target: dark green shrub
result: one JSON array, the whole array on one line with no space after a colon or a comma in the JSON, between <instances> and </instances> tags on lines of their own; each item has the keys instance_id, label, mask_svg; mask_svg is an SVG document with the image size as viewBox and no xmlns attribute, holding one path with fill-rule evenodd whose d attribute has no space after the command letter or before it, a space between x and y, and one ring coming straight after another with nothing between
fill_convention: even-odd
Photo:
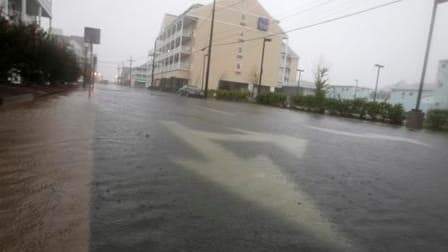
<instances>
[{"instance_id":1,"label":"dark green shrub","mask_svg":"<svg viewBox=\"0 0 448 252\"><path fill-rule=\"evenodd\" d=\"M379 115L380 115L383 122L387 121L385 120L390 120L391 111L392 111L394 106L388 103L382 102L383 103L379 103L380 111Z\"/></svg>"},{"instance_id":2,"label":"dark green shrub","mask_svg":"<svg viewBox=\"0 0 448 252\"><path fill-rule=\"evenodd\" d=\"M390 106L389 109L388 115L388 119L390 122L390 123L399 125L403 124L403 122L405 118L405 112L403 106L400 104L395 104L397 105Z\"/></svg>"},{"instance_id":3,"label":"dark green shrub","mask_svg":"<svg viewBox=\"0 0 448 252\"><path fill-rule=\"evenodd\" d=\"M382 110L381 105L377 102L367 102L366 105L366 113L370 118L370 119L375 121L376 120L378 119L378 115L380 114Z\"/></svg>"},{"instance_id":4,"label":"dark green shrub","mask_svg":"<svg viewBox=\"0 0 448 252\"><path fill-rule=\"evenodd\" d=\"M438 130L440 130L448 127L448 110L432 110L428 112L426 123L428 128Z\"/></svg>"},{"instance_id":5,"label":"dark green shrub","mask_svg":"<svg viewBox=\"0 0 448 252\"><path fill-rule=\"evenodd\" d=\"M356 114L360 119L364 119L366 114L367 114L367 101L364 99L356 99L352 101L351 112L352 114Z\"/></svg>"},{"instance_id":6,"label":"dark green shrub","mask_svg":"<svg viewBox=\"0 0 448 252\"><path fill-rule=\"evenodd\" d=\"M234 91L222 90L217 90L216 93L216 99L221 100L235 101L239 102L243 102L248 101L250 94L249 92Z\"/></svg>"},{"instance_id":7,"label":"dark green shrub","mask_svg":"<svg viewBox=\"0 0 448 252\"><path fill-rule=\"evenodd\" d=\"M213 90L208 90L208 94L207 92L208 97L215 97L217 92L218 91L211 89Z\"/></svg>"},{"instance_id":8,"label":"dark green shrub","mask_svg":"<svg viewBox=\"0 0 448 252\"><path fill-rule=\"evenodd\" d=\"M336 99L328 99L327 98L325 107L329 114L334 115L339 115L340 111L341 101Z\"/></svg>"},{"instance_id":9,"label":"dark green shrub","mask_svg":"<svg viewBox=\"0 0 448 252\"><path fill-rule=\"evenodd\" d=\"M287 98L286 95L278 93L262 93L264 94L259 94L256 99L257 103L265 105L276 106L282 107L285 106Z\"/></svg>"}]
</instances>

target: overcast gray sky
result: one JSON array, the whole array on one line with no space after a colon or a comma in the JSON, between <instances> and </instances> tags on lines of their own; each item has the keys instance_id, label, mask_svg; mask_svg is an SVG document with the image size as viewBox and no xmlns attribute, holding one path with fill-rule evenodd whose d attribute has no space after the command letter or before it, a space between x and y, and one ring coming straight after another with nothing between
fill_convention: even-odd
<instances>
[{"instance_id":1,"label":"overcast gray sky","mask_svg":"<svg viewBox=\"0 0 448 252\"><path fill-rule=\"evenodd\" d=\"M290 45L301 57L300 67L305 69L305 80L312 80L314 70L321 61L329 66L331 83L340 85L353 84L355 79L359 79L362 86L373 87L376 76L376 70L372 65L379 63L386 66L381 79L381 86L387 86L402 80L410 82L418 82L421 71L433 0L404 0L397 4L354 17L308 29L290 33ZM75 0L53 0L53 26L62 29L65 35L82 35L84 26L102 28L102 44L96 47L100 62L100 71L108 78L113 78L116 74L118 64L125 63L132 56L140 64L144 62L158 32L164 13L180 14L193 3L206 3L210 1L174 0ZM315 23L330 18L339 16L391 1L385 0L259 0L274 17L281 20L281 25L285 30ZM448 59L448 3L440 5L437 20L429 66L427 81L434 82L436 77L437 63L439 59Z\"/></svg>"}]
</instances>

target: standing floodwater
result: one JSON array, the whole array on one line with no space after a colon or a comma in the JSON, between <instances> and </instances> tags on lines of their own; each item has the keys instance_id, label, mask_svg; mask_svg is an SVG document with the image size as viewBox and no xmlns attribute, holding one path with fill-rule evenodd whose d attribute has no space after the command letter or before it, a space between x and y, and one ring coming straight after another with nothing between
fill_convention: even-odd
<instances>
[{"instance_id":1,"label":"standing floodwater","mask_svg":"<svg viewBox=\"0 0 448 252\"><path fill-rule=\"evenodd\" d=\"M66 96L57 96L32 104L0 109L0 251L166 251L448 251L448 202L446 198L448 191L448 136L441 134L409 131L405 129L253 105L192 99L147 90L113 86L99 86L90 100L84 92L74 92Z\"/></svg>"}]
</instances>

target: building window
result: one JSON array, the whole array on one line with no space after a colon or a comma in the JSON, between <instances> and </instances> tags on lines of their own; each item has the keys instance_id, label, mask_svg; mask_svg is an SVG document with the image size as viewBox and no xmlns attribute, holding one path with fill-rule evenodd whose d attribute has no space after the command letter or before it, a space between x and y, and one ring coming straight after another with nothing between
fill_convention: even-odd
<instances>
[{"instance_id":1,"label":"building window","mask_svg":"<svg viewBox=\"0 0 448 252\"><path fill-rule=\"evenodd\" d=\"M236 64L236 69L239 70L241 69L241 64L239 63Z\"/></svg>"},{"instance_id":2,"label":"building window","mask_svg":"<svg viewBox=\"0 0 448 252\"><path fill-rule=\"evenodd\" d=\"M409 96L413 96L413 92L411 92L410 91Z\"/></svg>"},{"instance_id":3,"label":"building window","mask_svg":"<svg viewBox=\"0 0 448 252\"><path fill-rule=\"evenodd\" d=\"M443 87L444 85L440 80L439 85L439 87Z\"/></svg>"},{"instance_id":4,"label":"building window","mask_svg":"<svg viewBox=\"0 0 448 252\"><path fill-rule=\"evenodd\" d=\"M243 52L243 48L241 47L238 48L238 53L242 53Z\"/></svg>"},{"instance_id":5,"label":"building window","mask_svg":"<svg viewBox=\"0 0 448 252\"><path fill-rule=\"evenodd\" d=\"M235 56L238 58L236 59L243 59L243 57L244 56L240 55Z\"/></svg>"},{"instance_id":6,"label":"building window","mask_svg":"<svg viewBox=\"0 0 448 252\"><path fill-rule=\"evenodd\" d=\"M240 34L241 37L244 37L244 31L241 31Z\"/></svg>"},{"instance_id":7,"label":"building window","mask_svg":"<svg viewBox=\"0 0 448 252\"><path fill-rule=\"evenodd\" d=\"M177 38L176 41L176 47L179 47L180 45L180 38Z\"/></svg>"},{"instance_id":8,"label":"building window","mask_svg":"<svg viewBox=\"0 0 448 252\"><path fill-rule=\"evenodd\" d=\"M243 43L244 41L244 40L240 38L241 39L238 39L239 44L240 43Z\"/></svg>"},{"instance_id":9,"label":"building window","mask_svg":"<svg viewBox=\"0 0 448 252\"><path fill-rule=\"evenodd\" d=\"M446 68L447 64L442 64L442 68Z\"/></svg>"},{"instance_id":10,"label":"building window","mask_svg":"<svg viewBox=\"0 0 448 252\"><path fill-rule=\"evenodd\" d=\"M180 20L177 25L177 31L180 31L182 27L182 23Z\"/></svg>"},{"instance_id":11,"label":"building window","mask_svg":"<svg viewBox=\"0 0 448 252\"><path fill-rule=\"evenodd\" d=\"M243 20L242 22L240 22L241 27L242 26L246 26L246 24Z\"/></svg>"},{"instance_id":12,"label":"building window","mask_svg":"<svg viewBox=\"0 0 448 252\"><path fill-rule=\"evenodd\" d=\"M176 54L174 57L174 63L178 63L179 61L179 54Z\"/></svg>"}]
</instances>

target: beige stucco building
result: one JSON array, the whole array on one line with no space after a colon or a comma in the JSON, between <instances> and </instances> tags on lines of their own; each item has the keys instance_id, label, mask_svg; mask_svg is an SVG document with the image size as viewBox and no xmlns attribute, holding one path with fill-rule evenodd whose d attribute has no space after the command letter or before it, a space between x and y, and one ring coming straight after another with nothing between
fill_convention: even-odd
<instances>
[{"instance_id":1,"label":"beige stucco building","mask_svg":"<svg viewBox=\"0 0 448 252\"><path fill-rule=\"evenodd\" d=\"M254 84L258 84L260 69L263 41L263 37L269 37L272 41L266 43L262 83L263 89L272 90L296 79L296 71L299 57L287 46L287 37L283 32L279 25L256 0L221 0L216 3L214 37L212 51L209 89L226 89L251 90ZM154 85L164 89L170 89L174 90L185 84L195 85L200 88L204 86L205 73L211 21L212 4L207 5L194 5L179 16L166 14L163 21L159 36L156 42Z\"/></svg>"}]
</instances>

